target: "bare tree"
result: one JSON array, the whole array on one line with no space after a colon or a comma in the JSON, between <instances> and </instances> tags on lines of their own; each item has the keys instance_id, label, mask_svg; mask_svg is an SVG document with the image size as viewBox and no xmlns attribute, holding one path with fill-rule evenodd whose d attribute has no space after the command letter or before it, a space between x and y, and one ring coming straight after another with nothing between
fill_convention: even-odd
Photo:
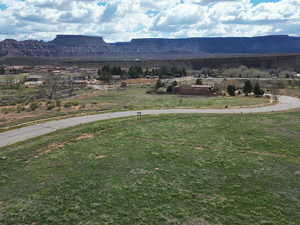
<instances>
[{"instance_id":1,"label":"bare tree","mask_svg":"<svg viewBox=\"0 0 300 225\"><path fill-rule=\"evenodd\" d=\"M46 75L43 81L43 86L42 84L39 88L39 97L44 98L46 98L50 100L59 98L63 96L64 94L65 93L69 91L70 87L69 87L71 82L69 82L62 76L56 75L52 75L48 74L50 75ZM72 85L72 93L73 91L73 83Z\"/></svg>"}]
</instances>

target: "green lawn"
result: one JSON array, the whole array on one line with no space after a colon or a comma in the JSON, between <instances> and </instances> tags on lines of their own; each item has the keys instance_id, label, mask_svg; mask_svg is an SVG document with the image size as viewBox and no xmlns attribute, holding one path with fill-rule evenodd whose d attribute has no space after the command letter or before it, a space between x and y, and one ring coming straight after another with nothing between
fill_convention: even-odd
<instances>
[{"instance_id":1,"label":"green lawn","mask_svg":"<svg viewBox=\"0 0 300 225\"><path fill-rule=\"evenodd\" d=\"M90 114L108 111L124 111L131 110L173 108L224 108L225 106L229 107L248 106L261 104L265 104L269 102L267 98L243 97L214 97L192 96L184 96L168 94L159 95L157 94L148 94L146 93L149 87L131 87L124 90L96 91L82 91L78 96L71 98L62 100L62 110L55 108L51 110L39 109L33 112L28 112L24 111L9 120L5 120L5 113L7 109L0 110L0 132L5 131L7 127L13 126L37 120L62 116L75 116L84 113L88 113ZM63 106L67 102L76 102L81 105L85 104L85 108L81 109L76 109L65 112ZM26 89L29 92L34 90ZM15 111L17 109L9 109Z\"/></svg>"},{"instance_id":2,"label":"green lawn","mask_svg":"<svg viewBox=\"0 0 300 225\"><path fill-rule=\"evenodd\" d=\"M141 121L131 118L99 122L58 132L17 145L0 149L0 224L10 225L21 224L62 224L71 225L75 224L148 225L180 224L187 225L243 225L247 224L260 225L299 225L300 213L300 112L285 113L249 115L181 115L147 116Z\"/></svg>"},{"instance_id":3,"label":"green lawn","mask_svg":"<svg viewBox=\"0 0 300 225\"><path fill-rule=\"evenodd\" d=\"M170 94L147 94L147 88L140 88L132 87L125 90L112 90L99 92L99 94L85 99L75 99L73 100L82 103L105 102L113 108L118 109L130 108L128 109L155 108L172 108L176 107L195 108L209 107L210 108L223 108L227 105L228 107L241 106L245 106L268 103L268 101L266 98L244 97L216 97L194 96L186 96Z\"/></svg>"}]
</instances>

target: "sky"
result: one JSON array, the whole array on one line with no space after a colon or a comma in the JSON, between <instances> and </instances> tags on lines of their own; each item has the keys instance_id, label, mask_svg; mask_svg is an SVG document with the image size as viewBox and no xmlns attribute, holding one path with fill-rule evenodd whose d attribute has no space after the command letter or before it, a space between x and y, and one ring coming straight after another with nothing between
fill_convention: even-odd
<instances>
[{"instance_id":1,"label":"sky","mask_svg":"<svg viewBox=\"0 0 300 225\"><path fill-rule=\"evenodd\" d=\"M0 0L0 41L6 38L20 40L32 39L48 41L54 39L57 34L75 34L101 36L108 42L129 41L134 38L175 38L198 37L238 37L272 35L285 35L300 36L300 0Z\"/></svg>"}]
</instances>

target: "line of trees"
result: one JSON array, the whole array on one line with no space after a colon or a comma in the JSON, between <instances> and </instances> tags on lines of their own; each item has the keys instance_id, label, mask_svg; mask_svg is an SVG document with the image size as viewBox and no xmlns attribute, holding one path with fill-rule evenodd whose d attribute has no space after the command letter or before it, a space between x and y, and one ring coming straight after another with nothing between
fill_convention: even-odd
<instances>
[{"instance_id":1,"label":"line of trees","mask_svg":"<svg viewBox=\"0 0 300 225\"><path fill-rule=\"evenodd\" d=\"M253 92L256 97L260 97L264 95L265 92L264 91L260 86L258 82L256 82L254 86L252 84L250 80L246 80L242 89L245 96L247 96ZM238 90L235 85L228 85L227 88L227 92L230 96L234 96L236 95L236 91Z\"/></svg>"},{"instance_id":2,"label":"line of trees","mask_svg":"<svg viewBox=\"0 0 300 225\"><path fill-rule=\"evenodd\" d=\"M215 77L221 76L222 77L244 78L268 78L273 77L286 78L290 78L294 77L295 74L297 74L296 70L291 68L272 68L268 69L264 68L248 68L247 66L241 65L242 66L231 67L225 68L227 67L221 68L208 68L204 67L198 70L201 75Z\"/></svg>"},{"instance_id":3,"label":"line of trees","mask_svg":"<svg viewBox=\"0 0 300 225\"><path fill-rule=\"evenodd\" d=\"M153 69L149 70L149 68L143 69L142 67L138 66L131 66L128 70L128 71L123 70L119 67L110 67L109 65L105 65L100 69L98 69L97 78L98 80L102 80L108 82L112 80L114 76L118 75L122 79L130 78L131 79L140 78L150 76L157 76L161 78L174 77L180 77L187 76L187 73L185 68L171 67L166 67L164 66L158 69Z\"/></svg>"}]
</instances>

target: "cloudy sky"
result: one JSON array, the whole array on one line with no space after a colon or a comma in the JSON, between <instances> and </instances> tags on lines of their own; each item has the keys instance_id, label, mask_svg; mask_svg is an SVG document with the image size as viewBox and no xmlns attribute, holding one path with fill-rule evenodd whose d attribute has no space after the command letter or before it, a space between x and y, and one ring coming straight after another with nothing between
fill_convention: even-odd
<instances>
[{"instance_id":1,"label":"cloudy sky","mask_svg":"<svg viewBox=\"0 0 300 225\"><path fill-rule=\"evenodd\" d=\"M286 34L300 36L300 0L0 0L0 39L11 38L19 40L29 39L50 40L54 38L56 34L78 34L103 36L107 42L127 41L133 38L156 37L172 38L193 37L236 36L253 36L275 34Z\"/></svg>"}]
</instances>

